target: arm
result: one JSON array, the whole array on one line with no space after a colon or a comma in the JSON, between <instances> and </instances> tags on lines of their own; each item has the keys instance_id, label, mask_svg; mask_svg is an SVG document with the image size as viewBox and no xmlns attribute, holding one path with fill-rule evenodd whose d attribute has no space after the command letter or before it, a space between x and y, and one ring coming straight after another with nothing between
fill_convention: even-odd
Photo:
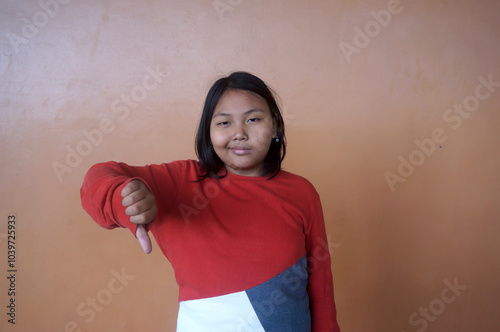
<instances>
[{"instance_id":1,"label":"arm","mask_svg":"<svg viewBox=\"0 0 500 332\"><path fill-rule=\"evenodd\" d=\"M321 204L318 194L314 191L311 207L311 213L307 227L306 249L309 266L309 277L308 290L310 301L312 328L312 332L341 332L337 320L336 308L334 299L333 280L331 270L331 260Z\"/></svg>"},{"instance_id":2,"label":"arm","mask_svg":"<svg viewBox=\"0 0 500 332\"><path fill-rule=\"evenodd\" d=\"M140 172L140 168L135 168L122 164L110 162L93 166L86 175L80 192L82 201L82 206L97 223L103 227L109 229L117 227L127 227L135 234L141 245L146 253L151 252L151 242L147 233L146 225L155 219L157 212L156 200L151 191L143 181L138 178Z\"/></svg>"}]
</instances>

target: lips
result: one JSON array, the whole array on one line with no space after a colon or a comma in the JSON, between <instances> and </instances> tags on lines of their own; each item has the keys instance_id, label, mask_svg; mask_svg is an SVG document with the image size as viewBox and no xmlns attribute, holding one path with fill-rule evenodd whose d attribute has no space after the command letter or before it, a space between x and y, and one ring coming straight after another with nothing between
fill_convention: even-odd
<instances>
[{"instance_id":1,"label":"lips","mask_svg":"<svg viewBox=\"0 0 500 332\"><path fill-rule=\"evenodd\" d=\"M250 153L251 149L246 147L241 146L231 147L230 149L234 154L239 155L245 155L249 153Z\"/></svg>"}]
</instances>

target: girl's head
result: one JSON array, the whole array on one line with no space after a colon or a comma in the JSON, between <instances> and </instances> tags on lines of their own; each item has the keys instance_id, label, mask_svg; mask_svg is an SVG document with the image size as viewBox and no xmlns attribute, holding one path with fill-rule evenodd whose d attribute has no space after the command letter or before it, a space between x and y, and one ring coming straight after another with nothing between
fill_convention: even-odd
<instances>
[{"instance_id":1,"label":"girl's head","mask_svg":"<svg viewBox=\"0 0 500 332\"><path fill-rule=\"evenodd\" d=\"M262 80L251 74L244 72L235 72L228 76L217 80L209 91L205 101L203 111L196 138L196 150L201 166L205 171L207 176L215 176L223 166L231 173L250 176L276 175L281 170L281 164L286 152L286 143L284 123L282 116L272 91Z\"/></svg>"}]
</instances>

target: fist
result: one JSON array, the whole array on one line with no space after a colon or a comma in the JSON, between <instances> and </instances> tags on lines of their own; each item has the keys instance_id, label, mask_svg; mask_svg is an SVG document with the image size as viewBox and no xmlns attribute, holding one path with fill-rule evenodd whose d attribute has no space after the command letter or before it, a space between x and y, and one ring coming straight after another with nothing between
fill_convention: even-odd
<instances>
[{"instance_id":1,"label":"fist","mask_svg":"<svg viewBox=\"0 0 500 332\"><path fill-rule=\"evenodd\" d=\"M157 214L157 208L154 195L150 192L143 182L138 180L133 180L123 188L121 194L123 198L122 204L125 208L126 215L130 216L130 221L133 223L138 225L136 231L136 236L141 246L146 254L150 253L152 249L151 241L144 225L154 220Z\"/></svg>"},{"instance_id":2,"label":"fist","mask_svg":"<svg viewBox=\"0 0 500 332\"><path fill-rule=\"evenodd\" d=\"M149 190L143 182L138 180L133 180L126 185L122 190L121 195L123 198L122 205L126 208L124 213L130 217L130 222L135 224L142 225L148 224L150 222L156 217L157 212L157 208L154 195Z\"/></svg>"}]
</instances>

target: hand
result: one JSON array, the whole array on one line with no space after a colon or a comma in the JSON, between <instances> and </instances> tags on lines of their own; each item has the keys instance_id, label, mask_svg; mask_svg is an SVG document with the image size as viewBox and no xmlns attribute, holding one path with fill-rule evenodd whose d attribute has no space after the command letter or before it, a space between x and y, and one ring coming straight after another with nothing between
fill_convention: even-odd
<instances>
[{"instance_id":1,"label":"hand","mask_svg":"<svg viewBox=\"0 0 500 332\"><path fill-rule=\"evenodd\" d=\"M136 231L136 236L141 246L147 255L150 253L152 249L151 241L144 225L145 225L154 220L157 214L157 208L154 195L151 193L143 182L139 180L133 180L126 185L122 190L121 194L123 198L122 204L125 208L125 214L129 216L131 223L138 225Z\"/></svg>"}]
</instances>

